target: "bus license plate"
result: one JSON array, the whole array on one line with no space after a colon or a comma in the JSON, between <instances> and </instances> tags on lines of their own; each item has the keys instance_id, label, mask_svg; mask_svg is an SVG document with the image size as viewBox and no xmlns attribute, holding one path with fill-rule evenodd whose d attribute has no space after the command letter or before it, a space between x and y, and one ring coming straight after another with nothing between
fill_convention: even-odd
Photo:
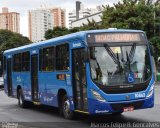
<instances>
[{"instance_id":1,"label":"bus license plate","mask_svg":"<svg viewBox=\"0 0 160 128\"><path fill-rule=\"evenodd\" d=\"M124 107L123 110L124 112L133 111L134 109L134 107L130 106L132 107Z\"/></svg>"}]
</instances>

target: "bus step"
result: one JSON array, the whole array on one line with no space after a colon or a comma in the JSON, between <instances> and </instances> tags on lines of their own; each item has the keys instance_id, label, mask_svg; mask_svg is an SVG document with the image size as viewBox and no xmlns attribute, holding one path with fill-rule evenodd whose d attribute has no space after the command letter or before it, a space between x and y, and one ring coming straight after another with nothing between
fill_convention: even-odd
<instances>
[{"instance_id":1,"label":"bus step","mask_svg":"<svg viewBox=\"0 0 160 128\"><path fill-rule=\"evenodd\" d=\"M41 105L41 103L36 101L33 101L33 104L36 105Z\"/></svg>"}]
</instances>

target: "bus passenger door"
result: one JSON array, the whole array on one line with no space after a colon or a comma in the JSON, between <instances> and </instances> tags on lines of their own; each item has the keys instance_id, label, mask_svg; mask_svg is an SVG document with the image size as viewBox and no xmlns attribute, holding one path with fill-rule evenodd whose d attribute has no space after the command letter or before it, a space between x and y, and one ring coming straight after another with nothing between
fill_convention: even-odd
<instances>
[{"instance_id":1,"label":"bus passenger door","mask_svg":"<svg viewBox=\"0 0 160 128\"><path fill-rule=\"evenodd\" d=\"M36 54L32 55L31 56L31 85L32 97L32 101L38 102L39 100L38 91L39 93L38 86L38 55Z\"/></svg>"},{"instance_id":2,"label":"bus passenger door","mask_svg":"<svg viewBox=\"0 0 160 128\"><path fill-rule=\"evenodd\" d=\"M72 53L73 57L72 64L73 70L72 68L73 82L73 95L75 107L76 110L87 111L88 111L87 93L86 78L86 68L84 60L84 53L85 53L83 48L79 49L74 49Z\"/></svg>"},{"instance_id":3,"label":"bus passenger door","mask_svg":"<svg viewBox=\"0 0 160 128\"><path fill-rule=\"evenodd\" d=\"M7 59L7 80L8 92L8 96L12 96L12 69L11 58Z\"/></svg>"}]
</instances>

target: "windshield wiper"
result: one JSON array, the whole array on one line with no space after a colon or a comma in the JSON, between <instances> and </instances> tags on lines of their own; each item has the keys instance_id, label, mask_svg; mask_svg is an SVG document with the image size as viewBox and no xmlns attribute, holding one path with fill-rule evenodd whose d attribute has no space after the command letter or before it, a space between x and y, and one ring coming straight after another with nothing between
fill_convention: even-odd
<instances>
[{"instance_id":1,"label":"windshield wiper","mask_svg":"<svg viewBox=\"0 0 160 128\"><path fill-rule=\"evenodd\" d=\"M108 53L116 64L120 63L117 57L116 56L107 44L104 45L104 46Z\"/></svg>"},{"instance_id":2,"label":"windshield wiper","mask_svg":"<svg viewBox=\"0 0 160 128\"><path fill-rule=\"evenodd\" d=\"M129 55L127 51L126 52L126 59L127 59L125 63L125 64L129 65L129 70L131 71L130 65L133 60L135 52L136 46L136 44L133 44L131 48Z\"/></svg>"},{"instance_id":3,"label":"windshield wiper","mask_svg":"<svg viewBox=\"0 0 160 128\"><path fill-rule=\"evenodd\" d=\"M131 48L128 58L130 61L131 63L133 60L134 56L136 47L136 43L134 43Z\"/></svg>"},{"instance_id":4,"label":"windshield wiper","mask_svg":"<svg viewBox=\"0 0 160 128\"><path fill-rule=\"evenodd\" d=\"M127 59L126 64L129 65L129 71L131 72L130 62L131 62L127 51L126 50L126 55Z\"/></svg>"},{"instance_id":5,"label":"windshield wiper","mask_svg":"<svg viewBox=\"0 0 160 128\"><path fill-rule=\"evenodd\" d=\"M113 52L107 44L104 45L104 46L106 50L113 60L118 66L118 68L116 72L121 72L122 70L121 64L120 64L118 52L117 53L117 57L114 52L113 54Z\"/></svg>"}]
</instances>

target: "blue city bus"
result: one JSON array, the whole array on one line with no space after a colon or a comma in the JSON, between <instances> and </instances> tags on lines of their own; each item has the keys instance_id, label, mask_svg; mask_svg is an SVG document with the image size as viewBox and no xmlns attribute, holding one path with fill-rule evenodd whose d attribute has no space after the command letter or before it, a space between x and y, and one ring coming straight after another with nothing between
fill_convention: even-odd
<instances>
[{"instance_id":1,"label":"blue city bus","mask_svg":"<svg viewBox=\"0 0 160 128\"><path fill-rule=\"evenodd\" d=\"M144 32L139 30L128 30L112 28L111 29L83 31L63 36L40 42L34 43L24 46L4 51L3 58L4 56L4 87L5 93L10 97L18 98L18 103L20 107L28 107L30 103L37 105L46 105L60 108L59 109L61 114L68 119L72 119L77 111L78 112L94 115L95 114L120 114L124 112L148 108L152 108L154 105L154 80L152 56L150 46L146 36Z\"/></svg>"}]
</instances>

